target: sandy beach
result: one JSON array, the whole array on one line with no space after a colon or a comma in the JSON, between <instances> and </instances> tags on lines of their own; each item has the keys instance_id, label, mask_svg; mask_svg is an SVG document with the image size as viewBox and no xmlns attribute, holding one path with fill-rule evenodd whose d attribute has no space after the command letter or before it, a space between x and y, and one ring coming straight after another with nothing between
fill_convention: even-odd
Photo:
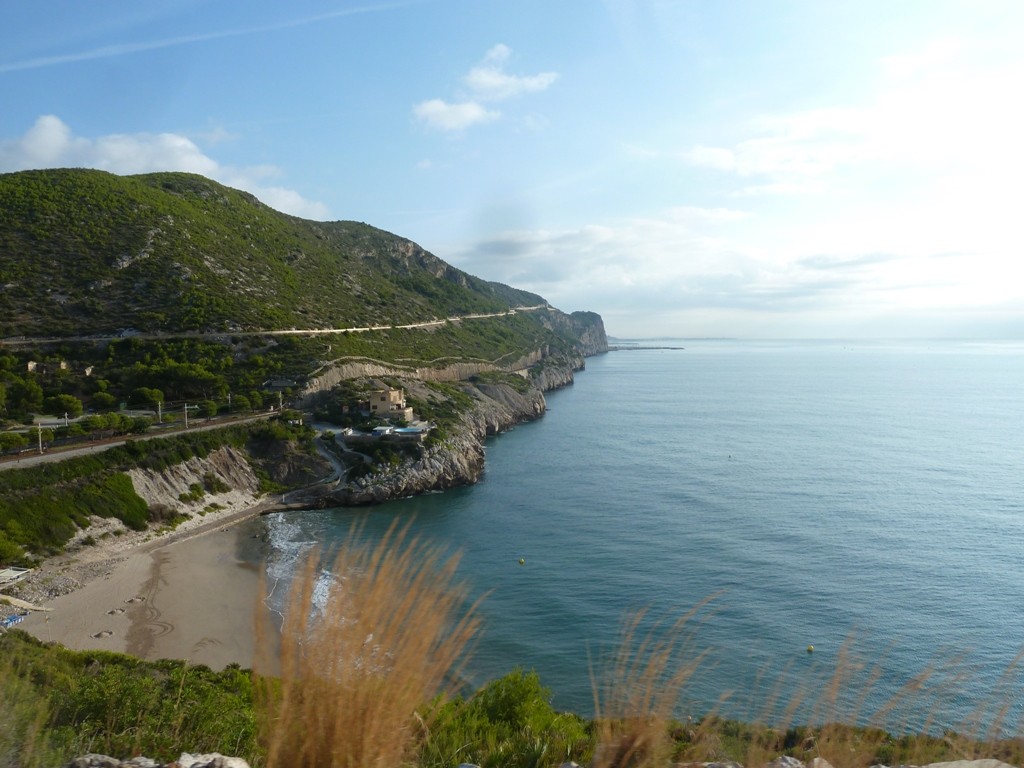
<instances>
[{"instance_id":1,"label":"sandy beach","mask_svg":"<svg viewBox=\"0 0 1024 768\"><path fill-rule=\"evenodd\" d=\"M18 627L45 641L54 641L73 649L99 649L127 653L145 659L174 658L219 669L233 662L251 668L254 660L256 621L269 622L269 611L264 609L260 589L262 566L262 543L257 536L259 508L233 509L175 532L150 540L119 541L86 549L75 556L42 566L43 574L74 573L78 579L89 578L81 588L42 603L46 611L32 612Z\"/></svg>"}]
</instances>

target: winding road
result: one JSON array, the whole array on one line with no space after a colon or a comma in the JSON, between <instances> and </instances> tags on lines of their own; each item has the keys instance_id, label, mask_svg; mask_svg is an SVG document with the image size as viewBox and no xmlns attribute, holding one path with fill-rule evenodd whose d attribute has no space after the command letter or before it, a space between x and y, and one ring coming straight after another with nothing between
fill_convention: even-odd
<instances>
[{"instance_id":1,"label":"winding road","mask_svg":"<svg viewBox=\"0 0 1024 768\"><path fill-rule=\"evenodd\" d=\"M95 335L62 337L11 337L0 340L0 347L28 346L53 343L114 341L129 338L148 340L177 339L222 338L226 336L243 337L280 335L312 336L345 333L360 333L401 329L409 329L435 327L451 322L510 316L523 312L551 309L549 304L515 307L506 311L491 313L477 313L407 324L317 329L239 330L229 330L213 332L199 331L165 332L146 333L127 330L112 336Z\"/></svg>"}]
</instances>

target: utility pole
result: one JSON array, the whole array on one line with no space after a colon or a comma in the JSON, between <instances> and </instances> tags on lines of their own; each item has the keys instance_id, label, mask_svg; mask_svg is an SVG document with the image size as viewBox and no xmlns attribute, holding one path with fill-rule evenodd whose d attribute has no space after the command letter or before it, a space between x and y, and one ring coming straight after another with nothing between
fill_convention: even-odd
<instances>
[{"instance_id":1,"label":"utility pole","mask_svg":"<svg viewBox=\"0 0 1024 768\"><path fill-rule=\"evenodd\" d=\"M188 427L188 406L187 401L184 406L184 428L187 429Z\"/></svg>"},{"instance_id":2,"label":"utility pole","mask_svg":"<svg viewBox=\"0 0 1024 768\"><path fill-rule=\"evenodd\" d=\"M37 425L38 447L38 451L41 456L43 454L42 433L41 429L41 425Z\"/></svg>"},{"instance_id":3,"label":"utility pole","mask_svg":"<svg viewBox=\"0 0 1024 768\"><path fill-rule=\"evenodd\" d=\"M64 426L67 428L69 426L69 422L68 413L69 412L65 411L64 416Z\"/></svg>"},{"instance_id":4,"label":"utility pole","mask_svg":"<svg viewBox=\"0 0 1024 768\"><path fill-rule=\"evenodd\" d=\"M158 417L158 423L162 424L162 401L157 401Z\"/></svg>"},{"instance_id":5,"label":"utility pole","mask_svg":"<svg viewBox=\"0 0 1024 768\"><path fill-rule=\"evenodd\" d=\"M231 411L231 400L232 396L230 392L227 394L228 408L228 412L230 415Z\"/></svg>"}]
</instances>

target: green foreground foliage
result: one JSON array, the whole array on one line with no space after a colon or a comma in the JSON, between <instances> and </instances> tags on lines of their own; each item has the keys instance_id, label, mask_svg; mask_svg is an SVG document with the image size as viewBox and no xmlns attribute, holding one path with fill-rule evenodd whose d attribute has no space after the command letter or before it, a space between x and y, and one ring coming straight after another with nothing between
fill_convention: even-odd
<instances>
[{"instance_id":1,"label":"green foreground foliage","mask_svg":"<svg viewBox=\"0 0 1024 768\"><path fill-rule=\"evenodd\" d=\"M252 674L233 665L220 672L178 661L145 662L120 654L95 651L77 652L41 642L16 629L0 637L0 767L23 768L60 765L72 757L91 751L123 757L140 754L169 762L184 751L241 755L255 767L266 764L260 737L261 710ZM557 712L536 673L517 669L471 695L440 698L421 707L415 753L411 763L426 768L453 768L464 761L490 768L554 768L567 760L596 765L651 765L641 757L613 764L595 755L599 725L573 714ZM737 761L752 766L785 753L806 761L821 754L837 768L865 768L874 764L895 765L993 757L1019 766L1024 755L1024 742L1018 739L982 743L955 734L894 736L877 729L838 724L776 728L707 716L702 720L670 723L664 735L671 761Z\"/></svg>"},{"instance_id":2,"label":"green foreground foliage","mask_svg":"<svg viewBox=\"0 0 1024 768\"><path fill-rule=\"evenodd\" d=\"M177 661L143 662L126 655L98 651L76 652L43 643L22 632L14 631L0 638L0 766L52 766L66 763L70 757L89 752L127 756L138 754L160 756L167 761L179 755L185 744L196 751L251 755L256 753L256 725L251 674L234 666L219 672Z\"/></svg>"}]
</instances>

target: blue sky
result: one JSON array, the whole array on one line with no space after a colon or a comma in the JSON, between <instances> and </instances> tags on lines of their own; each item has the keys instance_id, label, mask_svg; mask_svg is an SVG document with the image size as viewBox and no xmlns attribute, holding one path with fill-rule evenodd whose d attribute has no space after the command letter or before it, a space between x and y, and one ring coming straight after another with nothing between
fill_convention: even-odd
<instances>
[{"instance_id":1,"label":"blue sky","mask_svg":"<svg viewBox=\"0 0 1024 768\"><path fill-rule=\"evenodd\" d=\"M4 4L0 34L0 172L47 167L93 167L126 174L165 170L192 171L252 192L270 206L305 218L360 220L399 234L474 275L535 291L563 310L597 310L615 336L862 337L1024 337L1024 193L1024 1L864 0L412 0L408 2L38 1Z\"/></svg>"}]
</instances>

